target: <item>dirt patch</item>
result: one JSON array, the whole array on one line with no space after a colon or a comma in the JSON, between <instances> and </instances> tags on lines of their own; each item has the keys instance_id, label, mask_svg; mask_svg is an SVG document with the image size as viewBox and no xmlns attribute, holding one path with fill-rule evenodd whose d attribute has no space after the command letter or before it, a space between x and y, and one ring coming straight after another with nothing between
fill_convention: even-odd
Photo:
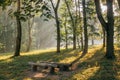
<instances>
[{"instance_id":1,"label":"dirt patch","mask_svg":"<svg viewBox=\"0 0 120 80\"><path fill-rule=\"evenodd\" d=\"M77 69L77 64L76 64L74 65L73 65L70 71L62 71L62 72L56 69L56 73L55 74L51 74L49 73L49 69L45 69L41 71L34 72L30 71L30 70L26 72L27 76L26 77L33 80L62 80L67 77L70 77L72 73L76 71Z\"/></svg>"}]
</instances>

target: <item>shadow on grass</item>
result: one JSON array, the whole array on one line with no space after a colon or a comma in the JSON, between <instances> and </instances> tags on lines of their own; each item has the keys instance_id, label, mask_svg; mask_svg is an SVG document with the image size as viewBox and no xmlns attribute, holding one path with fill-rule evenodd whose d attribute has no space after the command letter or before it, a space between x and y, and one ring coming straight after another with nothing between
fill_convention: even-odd
<instances>
[{"instance_id":1,"label":"shadow on grass","mask_svg":"<svg viewBox=\"0 0 120 80\"><path fill-rule=\"evenodd\" d=\"M41 54L33 54L35 55L29 54L31 55L27 54L29 55L25 54L27 55L22 55L18 57L12 58L10 57L6 59L2 60L0 60L0 70L1 68L0 73L0 80L11 80L9 79L21 80L26 76L26 72L29 71L30 71L30 65L29 67L28 62L33 61L31 62L44 61L51 61L58 62L65 59L66 58L73 57L73 56L75 57L80 54L76 54L81 51L79 49L75 50L70 49L68 50L62 50L60 54L58 54L54 51L42 52L39 53Z\"/></svg>"},{"instance_id":2,"label":"shadow on grass","mask_svg":"<svg viewBox=\"0 0 120 80\"><path fill-rule=\"evenodd\" d=\"M117 73L120 73L120 65L118 65L119 61L117 60L108 60L105 58L104 57L105 53L104 55L104 49L102 48L100 49L95 51L94 55L91 57L87 59L78 65L78 66L80 69L80 70L76 72L76 73L72 75L72 79L71 80L75 79L75 80L79 79L78 80L80 79L81 80L120 80L119 74ZM80 75L77 77L80 77L76 79L76 77L73 77L77 74ZM97 68L98 68L94 73L94 70L95 66ZM87 71L85 70L90 70L91 68L91 71ZM119 57L117 58L120 58L120 54ZM88 55L90 54L85 54Z\"/></svg>"}]
</instances>

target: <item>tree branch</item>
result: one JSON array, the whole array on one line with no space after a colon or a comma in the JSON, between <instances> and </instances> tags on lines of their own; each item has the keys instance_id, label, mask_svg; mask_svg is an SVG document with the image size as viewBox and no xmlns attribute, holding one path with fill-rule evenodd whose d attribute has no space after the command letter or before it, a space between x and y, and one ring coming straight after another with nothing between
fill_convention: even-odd
<instances>
[{"instance_id":1,"label":"tree branch","mask_svg":"<svg viewBox=\"0 0 120 80\"><path fill-rule=\"evenodd\" d=\"M117 0L119 8L120 8L120 0Z\"/></svg>"},{"instance_id":2,"label":"tree branch","mask_svg":"<svg viewBox=\"0 0 120 80\"><path fill-rule=\"evenodd\" d=\"M104 19L101 12L100 0L94 0L96 8L96 12L99 20L103 28L105 28L106 31L107 29L107 24Z\"/></svg>"},{"instance_id":3,"label":"tree branch","mask_svg":"<svg viewBox=\"0 0 120 80\"><path fill-rule=\"evenodd\" d=\"M59 5L60 1L61 0L58 0L57 3L57 4L55 8L55 10L58 10Z\"/></svg>"},{"instance_id":4,"label":"tree branch","mask_svg":"<svg viewBox=\"0 0 120 80\"><path fill-rule=\"evenodd\" d=\"M52 0L50 0L51 3L54 10L55 12L55 7Z\"/></svg>"}]
</instances>

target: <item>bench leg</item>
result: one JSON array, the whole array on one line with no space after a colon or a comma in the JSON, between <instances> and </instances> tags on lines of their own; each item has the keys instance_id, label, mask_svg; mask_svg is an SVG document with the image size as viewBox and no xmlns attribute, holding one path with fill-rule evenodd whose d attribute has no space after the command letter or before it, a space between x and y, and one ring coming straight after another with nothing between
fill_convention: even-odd
<instances>
[{"instance_id":1,"label":"bench leg","mask_svg":"<svg viewBox=\"0 0 120 80\"><path fill-rule=\"evenodd\" d=\"M51 67L50 70L50 74L54 74L56 72L54 70L56 69L53 67Z\"/></svg>"},{"instance_id":2,"label":"bench leg","mask_svg":"<svg viewBox=\"0 0 120 80\"><path fill-rule=\"evenodd\" d=\"M33 67L32 65L32 70L33 72L37 71L37 66L35 64Z\"/></svg>"},{"instance_id":3,"label":"bench leg","mask_svg":"<svg viewBox=\"0 0 120 80\"><path fill-rule=\"evenodd\" d=\"M63 65L64 66L60 66L59 69L61 71L69 71L69 66Z\"/></svg>"}]
</instances>

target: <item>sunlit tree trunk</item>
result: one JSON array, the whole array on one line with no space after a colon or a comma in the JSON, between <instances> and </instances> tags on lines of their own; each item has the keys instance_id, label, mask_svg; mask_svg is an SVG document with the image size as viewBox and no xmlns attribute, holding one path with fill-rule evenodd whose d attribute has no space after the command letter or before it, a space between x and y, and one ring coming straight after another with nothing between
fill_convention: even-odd
<instances>
[{"instance_id":1,"label":"sunlit tree trunk","mask_svg":"<svg viewBox=\"0 0 120 80\"><path fill-rule=\"evenodd\" d=\"M101 12L100 4L100 0L94 0L95 2L96 9L97 15L99 20L106 32L106 53L105 57L108 59L114 59L115 58L114 49L114 37L113 39L114 33L114 24L113 9L113 0L106 0L107 4L107 18L108 22L104 22L106 21L104 20Z\"/></svg>"},{"instance_id":2,"label":"sunlit tree trunk","mask_svg":"<svg viewBox=\"0 0 120 80\"><path fill-rule=\"evenodd\" d=\"M17 34L16 43L16 47L14 56L20 56L20 52L21 44L21 39L22 33L21 26L21 22L19 17L20 15L20 0L17 0L17 12L18 14L16 16L17 28Z\"/></svg>"},{"instance_id":3,"label":"sunlit tree trunk","mask_svg":"<svg viewBox=\"0 0 120 80\"><path fill-rule=\"evenodd\" d=\"M85 0L82 0L83 12L83 17L84 29L84 47L83 52L84 54L88 52L88 37L87 26L86 13Z\"/></svg>"}]
</instances>

